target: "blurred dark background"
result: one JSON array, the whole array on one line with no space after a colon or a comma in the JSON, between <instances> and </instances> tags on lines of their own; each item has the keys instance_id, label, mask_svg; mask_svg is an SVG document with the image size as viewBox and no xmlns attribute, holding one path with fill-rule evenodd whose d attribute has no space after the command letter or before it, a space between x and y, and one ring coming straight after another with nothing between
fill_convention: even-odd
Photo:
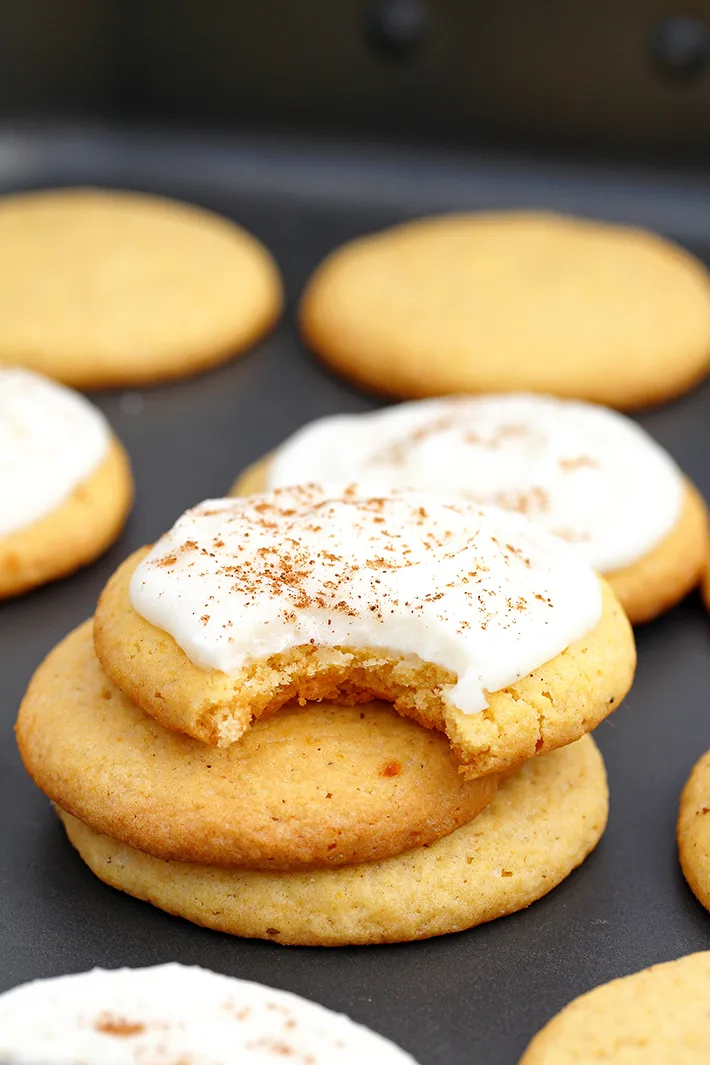
<instances>
[{"instance_id":1,"label":"blurred dark background","mask_svg":"<svg viewBox=\"0 0 710 1065\"><path fill-rule=\"evenodd\" d=\"M393 0L122 0L2 0L0 7L0 119L9 120L57 117L240 127L253 125L424 138L466 146L512 144L663 158L706 159L710 145L710 2L703 0Z\"/></svg>"}]
</instances>

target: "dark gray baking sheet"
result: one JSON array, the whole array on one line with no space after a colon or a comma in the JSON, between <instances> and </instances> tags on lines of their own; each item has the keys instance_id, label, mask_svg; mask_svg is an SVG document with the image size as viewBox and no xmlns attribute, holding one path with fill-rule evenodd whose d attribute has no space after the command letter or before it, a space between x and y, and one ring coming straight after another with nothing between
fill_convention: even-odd
<instances>
[{"instance_id":1,"label":"dark gray baking sheet","mask_svg":"<svg viewBox=\"0 0 710 1065\"><path fill-rule=\"evenodd\" d=\"M697 597L638 633L639 671L631 696L597 734L607 762L611 791L610 825L598 849L568 881L527 911L466 933L410 945L336 950L295 949L236 939L198 928L103 886L72 852L45 799L24 775L11 730L19 701L33 669L56 641L91 612L104 581L128 552L162 532L187 505L225 491L238 471L307 420L327 412L368 410L378 401L354 391L319 368L298 343L293 320L294 302L309 273L325 253L345 239L421 211L465 207L543 205L655 226L710 256L710 183L705 176L580 167L536 160L392 152L376 145L328 145L279 138L234 140L98 130L40 130L0 131L0 189L71 183L125 185L180 196L214 208L244 223L272 248L286 276L289 308L280 327L245 358L201 378L134 394L100 394L96 398L134 459L137 503L124 536L100 562L70 579L0 607L0 990L33 978L100 966L147 965L175 959L289 989L355 1017L403 1045L424 1065L514 1065L532 1034L571 998L612 977L710 945L710 918L687 890L677 865L674 831L679 792L695 759L710 746L710 622ZM641 420L710 498L710 384L672 404L644 414Z\"/></svg>"}]
</instances>

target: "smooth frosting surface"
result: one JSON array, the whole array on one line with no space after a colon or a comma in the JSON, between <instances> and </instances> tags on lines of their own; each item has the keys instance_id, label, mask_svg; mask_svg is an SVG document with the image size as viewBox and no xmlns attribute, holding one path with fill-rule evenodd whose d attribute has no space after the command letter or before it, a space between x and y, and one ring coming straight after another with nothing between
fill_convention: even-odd
<instances>
[{"instance_id":1,"label":"smooth frosting surface","mask_svg":"<svg viewBox=\"0 0 710 1065\"><path fill-rule=\"evenodd\" d=\"M235 675L245 664L302 645L382 648L433 663L456 673L459 681L446 692L452 704L465 713L481 711L487 704L486 694L506 687L551 659L598 624L601 611L601 590L595 574L570 548L517 514L462 501L449 501L408 493L364 499L358 485L335 496L313 484L240 499L209 500L185 513L134 571L130 591L132 605L147 621L169 633L197 666Z\"/></svg>"},{"instance_id":2,"label":"smooth frosting surface","mask_svg":"<svg viewBox=\"0 0 710 1065\"><path fill-rule=\"evenodd\" d=\"M683 496L682 475L669 455L635 422L601 406L535 395L457 396L407 403L369 413L322 418L304 427L279 448L268 467L269 489L304 482L356 481L367 494L406 489L465 498L522 512L542 527L572 544L586 561L600 572L610 572L635 562L657 546L679 520Z\"/></svg>"},{"instance_id":3,"label":"smooth frosting surface","mask_svg":"<svg viewBox=\"0 0 710 1065\"><path fill-rule=\"evenodd\" d=\"M100 970L30 983L0 996L0 1062L4 1065L145 1065L240 1065L249 1061L257 1065L287 1061L297 1065L362 1065L362 1061L414 1065L412 1058L390 1042L345 1017L292 994L193 967L172 964L140 969Z\"/></svg>"},{"instance_id":4,"label":"smooth frosting surface","mask_svg":"<svg viewBox=\"0 0 710 1065\"><path fill-rule=\"evenodd\" d=\"M28 526L60 506L82 482L89 478L107 454L110 436L109 428L102 414L80 395L54 382L22 369L0 367L0 525L0 537Z\"/></svg>"}]
</instances>

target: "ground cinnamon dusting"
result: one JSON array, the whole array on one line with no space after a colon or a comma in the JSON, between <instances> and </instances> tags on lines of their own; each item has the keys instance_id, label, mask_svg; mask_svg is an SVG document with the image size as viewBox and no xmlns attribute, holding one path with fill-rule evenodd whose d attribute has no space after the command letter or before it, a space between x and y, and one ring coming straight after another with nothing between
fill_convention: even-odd
<instances>
[{"instance_id":1,"label":"ground cinnamon dusting","mask_svg":"<svg viewBox=\"0 0 710 1065\"><path fill-rule=\"evenodd\" d=\"M493 621L503 630L517 627L519 615L529 611L533 599L550 604L544 583L539 591L526 583L526 596L500 594L517 569L530 569L532 563L525 550L487 526L477 505L464 501L421 504L421 496L359 498L355 486L333 499L317 486L301 486L254 498L227 500L195 508L184 516L182 536L169 534L169 550L146 563L169 575L173 568L190 577L188 556L200 555L200 579L210 582L195 614L207 637L232 643L239 638L239 628L231 635L232 620L222 613L233 592L239 623L250 609L263 612L267 603L276 601L278 614L284 625L298 625L304 613L321 615L320 626L333 631L337 618L370 619L378 625L407 613L430 618L434 624L451 624L459 635L476 627L484 632ZM263 614L263 625L273 624L274 614ZM209 520L202 535L200 521ZM323 640L309 639L312 646Z\"/></svg>"},{"instance_id":2,"label":"ground cinnamon dusting","mask_svg":"<svg viewBox=\"0 0 710 1065\"><path fill-rule=\"evenodd\" d=\"M134 1022L107 1014L104 1014L95 1021L94 1029L102 1033L122 1038L125 1038L144 1033L146 1029L144 1023Z\"/></svg>"}]
</instances>

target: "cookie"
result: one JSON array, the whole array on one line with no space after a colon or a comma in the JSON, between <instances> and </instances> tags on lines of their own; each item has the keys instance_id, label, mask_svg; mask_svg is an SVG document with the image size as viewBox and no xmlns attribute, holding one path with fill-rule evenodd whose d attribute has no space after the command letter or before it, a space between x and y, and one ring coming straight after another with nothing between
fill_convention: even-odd
<instances>
[{"instance_id":1,"label":"cookie","mask_svg":"<svg viewBox=\"0 0 710 1065\"><path fill-rule=\"evenodd\" d=\"M603 759L590 736L578 742L530 761L500 787L491 802L475 820L435 843L380 862L300 873L284 873L237 870L161 861L92 831L70 815L60 812L70 840L96 875L108 884L195 923L240 936L264 938L286 944L333 946L407 941L460 931L525 908L557 886L593 850L604 830L609 805Z\"/></svg>"},{"instance_id":2,"label":"cookie","mask_svg":"<svg viewBox=\"0 0 710 1065\"><path fill-rule=\"evenodd\" d=\"M677 835L680 862L685 877L693 892L705 908L710 910L710 825L707 820L710 809L710 752L707 752L697 763L693 769L681 796Z\"/></svg>"},{"instance_id":3,"label":"cookie","mask_svg":"<svg viewBox=\"0 0 710 1065\"><path fill-rule=\"evenodd\" d=\"M530 391L591 400L628 410L677 396L703 378L710 367L710 279L703 265L684 250L650 232L544 213L502 212L440 216L408 223L353 241L329 255L308 283L300 305L300 324L305 341L332 369L368 389L399 397L423 397L458 392Z\"/></svg>"},{"instance_id":4,"label":"cookie","mask_svg":"<svg viewBox=\"0 0 710 1065\"><path fill-rule=\"evenodd\" d=\"M133 487L128 458L101 413L80 396L40 376L17 369L0 369L0 592L0 599L15 596L69 573L97 558L118 536L124 524L132 501Z\"/></svg>"},{"instance_id":5,"label":"cookie","mask_svg":"<svg viewBox=\"0 0 710 1065\"><path fill-rule=\"evenodd\" d=\"M606 577L634 624L649 620L684 597L698 583L708 550L707 514L703 501L666 452L635 423L603 407L545 396L514 395L454 396L402 404L369 413L326 417L306 425L264 460L247 470L231 491L236 496L307 482L334 484L357 481L360 491L373 495L402 489L468 499L521 512L544 528L568 541L592 567Z\"/></svg>"},{"instance_id":6,"label":"cookie","mask_svg":"<svg viewBox=\"0 0 710 1065\"><path fill-rule=\"evenodd\" d=\"M248 347L276 321L282 305L281 284L276 266L266 249L241 227L202 208L149 195L91 189L73 189L6 196L0 200L0 362L19 364L79 388L134 386L193 374L229 359Z\"/></svg>"},{"instance_id":7,"label":"cookie","mask_svg":"<svg viewBox=\"0 0 710 1065\"><path fill-rule=\"evenodd\" d=\"M27 772L51 799L96 830L156 856L180 861L274 869L337 865L381 859L435 840L475 818L496 792L495 776L466 782L444 736L402 718L383 703L344 707L327 704L292 705L248 729L241 741L223 750L166 730L132 704L102 673L93 651L90 622L85 623L54 649L35 674L21 707L15 731Z\"/></svg>"},{"instance_id":8,"label":"cookie","mask_svg":"<svg viewBox=\"0 0 710 1065\"><path fill-rule=\"evenodd\" d=\"M150 552L137 552L121 566L102 593L95 618L95 648L105 674L135 703L165 725L221 747L237 740L254 720L293 699L355 702L381 698L425 726L444 731L468 774L475 777L512 768L533 755L576 740L616 708L632 683L635 661L633 634L619 602L572 550L518 515L407 495L370 500L331 498L318 488L299 488L241 500L211 500L187 512Z\"/></svg>"},{"instance_id":9,"label":"cookie","mask_svg":"<svg viewBox=\"0 0 710 1065\"><path fill-rule=\"evenodd\" d=\"M542 1029L521 1059L520 1065L586 1065L593 1062L603 1062L614 1065L703 1065L707 1061L710 1042L710 1013L707 1006L710 993L710 952L700 952L652 967L603 985L576 999Z\"/></svg>"},{"instance_id":10,"label":"cookie","mask_svg":"<svg viewBox=\"0 0 710 1065\"><path fill-rule=\"evenodd\" d=\"M694 486L686 480L681 512L677 524L658 546L641 560L623 569L605 574L607 580L624 606L633 624L637 625L653 619L676 604L697 586L702 577L704 560L708 550L708 518L706 504Z\"/></svg>"},{"instance_id":11,"label":"cookie","mask_svg":"<svg viewBox=\"0 0 710 1065\"><path fill-rule=\"evenodd\" d=\"M707 553L701 579L701 591L704 602L709 611L710 609L710 553Z\"/></svg>"},{"instance_id":12,"label":"cookie","mask_svg":"<svg viewBox=\"0 0 710 1065\"><path fill-rule=\"evenodd\" d=\"M368 1058L381 1065L415 1065L412 1058L386 1039L340 1015L296 995L202 969L174 963L138 969L99 970L35 981L0 995L0 1062L4 1065L58 1065L137 1065L140 1061L160 1065L195 1062L201 1065L240 1065L285 1059L304 1063L336 1065L358 1065Z\"/></svg>"}]
</instances>

